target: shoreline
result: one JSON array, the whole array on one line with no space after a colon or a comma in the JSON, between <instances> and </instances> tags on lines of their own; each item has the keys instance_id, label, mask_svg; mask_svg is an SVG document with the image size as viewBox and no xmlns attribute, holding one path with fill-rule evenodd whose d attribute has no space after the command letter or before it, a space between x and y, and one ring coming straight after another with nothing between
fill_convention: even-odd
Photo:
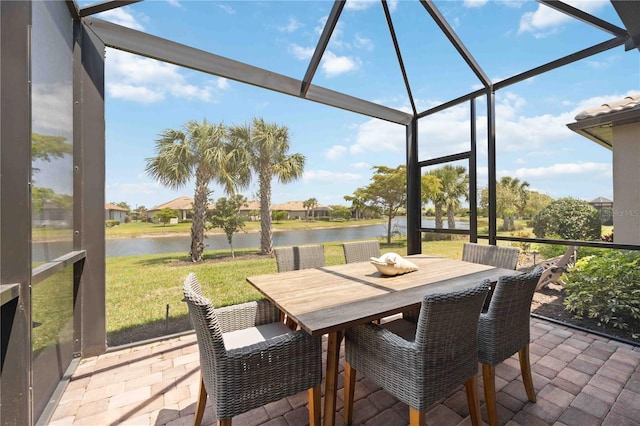
<instances>
[{"instance_id":1,"label":"shoreline","mask_svg":"<svg viewBox=\"0 0 640 426\"><path fill-rule=\"evenodd\" d=\"M163 233L159 232L157 233L140 234L128 236L109 236L105 234L105 240L110 239L125 239L148 238L158 238L181 237L190 237L190 232L169 232ZM355 224L347 226L317 226L306 228L281 228L273 227L272 232L306 231L328 229L334 229L358 227L377 225L386 225L386 221L382 221L380 222L362 224ZM224 231L216 227L215 230L205 231L205 237L207 234L214 235L224 235ZM260 233L260 228L247 231L242 231L238 233L252 234Z\"/></svg>"}]
</instances>

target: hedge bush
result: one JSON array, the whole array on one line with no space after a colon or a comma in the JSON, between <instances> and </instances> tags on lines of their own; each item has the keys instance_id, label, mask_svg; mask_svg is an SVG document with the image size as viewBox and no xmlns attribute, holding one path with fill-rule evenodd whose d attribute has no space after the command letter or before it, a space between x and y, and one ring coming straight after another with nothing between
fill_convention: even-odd
<instances>
[{"instance_id":1,"label":"hedge bush","mask_svg":"<svg viewBox=\"0 0 640 426\"><path fill-rule=\"evenodd\" d=\"M577 240L599 240L601 236L601 230L602 224L599 213L595 208L585 201L575 199L568 197L556 200L552 202L536 214L532 222L534 234L539 238L544 238L548 235L557 235L560 239Z\"/></svg>"},{"instance_id":2,"label":"hedge bush","mask_svg":"<svg viewBox=\"0 0 640 426\"><path fill-rule=\"evenodd\" d=\"M579 260L574 267L570 269L564 286L565 294L564 302L566 309L581 319L585 317L596 319L599 325L609 324L621 329L629 329L632 333L633 338L639 338L640 328L640 253L633 251L608 250L599 255L588 256Z\"/></svg>"}]
</instances>

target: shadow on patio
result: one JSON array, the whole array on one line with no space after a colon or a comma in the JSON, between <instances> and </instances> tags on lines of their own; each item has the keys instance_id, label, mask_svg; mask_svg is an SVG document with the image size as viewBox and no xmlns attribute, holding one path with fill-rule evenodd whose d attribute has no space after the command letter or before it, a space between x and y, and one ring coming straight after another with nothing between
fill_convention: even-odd
<instances>
[{"instance_id":1,"label":"shadow on patio","mask_svg":"<svg viewBox=\"0 0 640 426\"><path fill-rule=\"evenodd\" d=\"M538 319L531 318L531 357L533 376L538 399L536 404L528 403L520 376L517 354L496 368L496 385L499 417L502 424L517 425L640 425L640 348ZM117 350L81 361L51 418L50 425L105 425L109 424L150 425L192 425L199 380L199 359L195 334L186 334L165 340ZM395 425L408 424L408 407L366 379L358 378L354 411L354 424L381 425ZM233 418L234 425L308 425L307 394L302 392L292 396ZM462 387L428 412L426 423L432 425L470 424L465 394ZM204 425L216 424L215 414L208 404L203 421ZM335 424L342 425L342 389L338 394L338 411ZM483 404L483 421L488 421ZM343 387L341 373L339 387Z\"/></svg>"}]
</instances>

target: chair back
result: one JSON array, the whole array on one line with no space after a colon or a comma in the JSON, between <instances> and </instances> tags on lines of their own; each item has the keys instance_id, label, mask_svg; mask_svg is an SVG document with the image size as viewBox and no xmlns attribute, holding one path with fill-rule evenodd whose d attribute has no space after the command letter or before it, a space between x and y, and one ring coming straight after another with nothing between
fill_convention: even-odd
<instances>
[{"instance_id":1,"label":"chair back","mask_svg":"<svg viewBox=\"0 0 640 426\"><path fill-rule=\"evenodd\" d=\"M472 243L464 243L463 249L462 260L464 261L487 265L507 269L516 269L519 255L519 249L515 247L505 247Z\"/></svg>"},{"instance_id":2,"label":"chair back","mask_svg":"<svg viewBox=\"0 0 640 426\"><path fill-rule=\"evenodd\" d=\"M529 343L530 337L530 316L531 304L534 292L542 272L542 268L537 267L532 272L515 276L506 276L500 277L495 287L487 312L480 315L478 332L480 341L479 348L480 361L487 364L494 365L506 359Z\"/></svg>"},{"instance_id":3,"label":"chair back","mask_svg":"<svg viewBox=\"0 0 640 426\"><path fill-rule=\"evenodd\" d=\"M278 272L284 272L303 269L324 267L325 265L324 249L322 245L308 245L304 246L282 247L273 248L277 264Z\"/></svg>"},{"instance_id":4,"label":"chair back","mask_svg":"<svg viewBox=\"0 0 640 426\"><path fill-rule=\"evenodd\" d=\"M380 244L378 240L366 240L368 241L344 242L342 245L345 258L345 263L349 263L369 261L371 257L380 257Z\"/></svg>"},{"instance_id":5,"label":"chair back","mask_svg":"<svg viewBox=\"0 0 640 426\"><path fill-rule=\"evenodd\" d=\"M456 385L464 382L477 372L478 351L477 338L478 319L486 296L490 286L489 280L484 280L478 285L466 291L438 294L426 296L423 300L417 323L415 341L416 349L423 354L424 366L429 370L434 391L446 389L451 385Z\"/></svg>"},{"instance_id":6,"label":"chair back","mask_svg":"<svg viewBox=\"0 0 640 426\"><path fill-rule=\"evenodd\" d=\"M183 301L187 303L191 323L196 333L200 354L201 364L201 368L209 374L209 370L214 366L216 357L222 357L226 355L226 350L224 345L223 334L215 311L211 303L207 298L203 296L199 283L195 274L191 272L185 280L183 286L183 291L184 297Z\"/></svg>"}]
</instances>

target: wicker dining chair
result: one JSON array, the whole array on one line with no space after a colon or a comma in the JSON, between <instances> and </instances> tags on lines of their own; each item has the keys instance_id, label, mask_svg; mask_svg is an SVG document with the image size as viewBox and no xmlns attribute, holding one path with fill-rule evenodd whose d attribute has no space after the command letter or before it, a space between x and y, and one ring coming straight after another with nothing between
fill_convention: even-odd
<instances>
[{"instance_id":1,"label":"wicker dining chair","mask_svg":"<svg viewBox=\"0 0 640 426\"><path fill-rule=\"evenodd\" d=\"M528 399L532 402L537 402L532 380L529 356L530 328L530 316L531 304L534 292L542 272L542 268L537 267L530 273L513 276L500 277L497 283L487 312L480 315L478 330L479 360L482 365L482 369L485 398L489 421L491 426L498 425L495 388L495 366L518 352L522 377Z\"/></svg>"},{"instance_id":2,"label":"wicker dining chair","mask_svg":"<svg viewBox=\"0 0 640 426\"><path fill-rule=\"evenodd\" d=\"M431 295L424 297L417 324L401 318L381 325L371 324L360 325L346 330L345 347L344 422L350 425L353 419L353 402L357 371L383 388L410 407L410 425L423 425L425 411L440 399L448 395L460 385L465 384L471 419L474 425L480 424L480 411L477 390L478 355L477 332L478 319L490 282L486 280L473 288L465 291Z\"/></svg>"},{"instance_id":3,"label":"wicker dining chair","mask_svg":"<svg viewBox=\"0 0 640 426\"><path fill-rule=\"evenodd\" d=\"M201 378L194 422L195 426L201 423L208 395L212 399L219 425L231 425L234 416L308 389L309 405L309 421L312 426L320 423L322 352L321 339L312 337L302 330L292 331L280 321L280 311L267 300L263 300L215 309L207 298L203 296L196 276L191 272L186 279L183 286L184 300L187 304L191 321L196 333L200 356Z\"/></svg>"},{"instance_id":4,"label":"wicker dining chair","mask_svg":"<svg viewBox=\"0 0 640 426\"><path fill-rule=\"evenodd\" d=\"M380 242L377 240L368 240L366 241L344 242L342 245L345 258L345 263L349 263L369 261L371 257L380 257Z\"/></svg>"},{"instance_id":5,"label":"wicker dining chair","mask_svg":"<svg viewBox=\"0 0 640 426\"><path fill-rule=\"evenodd\" d=\"M472 243L464 243L463 249L462 260L469 262L476 263L507 269L516 269L519 255L519 249L515 247L506 247Z\"/></svg>"},{"instance_id":6,"label":"wicker dining chair","mask_svg":"<svg viewBox=\"0 0 640 426\"><path fill-rule=\"evenodd\" d=\"M278 272L285 272L295 270L311 268L324 267L325 265L324 247L321 245L307 245L303 246L281 247L274 248L274 251Z\"/></svg>"}]
</instances>

